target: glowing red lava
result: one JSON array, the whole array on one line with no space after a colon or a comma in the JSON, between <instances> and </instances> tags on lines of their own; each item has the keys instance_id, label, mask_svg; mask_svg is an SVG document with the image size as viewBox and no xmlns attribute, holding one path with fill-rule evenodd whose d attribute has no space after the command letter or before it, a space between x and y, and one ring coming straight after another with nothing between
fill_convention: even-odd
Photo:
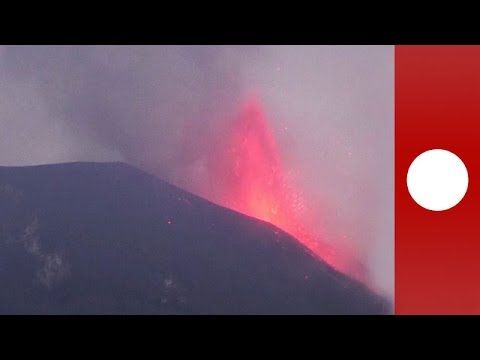
<instances>
[{"instance_id":1,"label":"glowing red lava","mask_svg":"<svg viewBox=\"0 0 480 360\"><path fill-rule=\"evenodd\" d=\"M302 219L305 208L300 192L295 189L284 170L279 154L275 137L260 103L254 98L250 98L244 105L240 114L229 131L223 134L223 138L217 146L216 154L211 157L210 169L216 175L215 182L217 196L212 200L224 206L253 217L272 223L292 235L315 254L340 271L351 273L351 262L345 255L338 252L332 247L321 241L315 233L307 230Z\"/></svg>"}]
</instances>

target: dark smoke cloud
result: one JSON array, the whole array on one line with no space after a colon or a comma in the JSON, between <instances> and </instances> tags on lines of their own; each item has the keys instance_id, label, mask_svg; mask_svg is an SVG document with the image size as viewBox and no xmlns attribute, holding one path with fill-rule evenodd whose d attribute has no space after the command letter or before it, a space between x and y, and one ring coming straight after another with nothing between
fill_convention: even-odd
<instances>
[{"instance_id":1,"label":"dark smoke cloud","mask_svg":"<svg viewBox=\"0 0 480 360\"><path fill-rule=\"evenodd\" d=\"M191 162L202 145L200 140L209 128L211 120L228 111L241 97L242 90L238 84L239 64L221 61L227 49L220 47L105 47L65 46L61 47L9 47L4 50L3 58L5 69L17 79L31 84L43 100L50 116L60 119L71 137L80 136L85 142L99 144L107 151L118 154L126 161L136 163L141 162L155 167L167 179L172 172L172 168ZM80 157L96 158L96 150L87 146L78 148ZM186 136L190 141L183 141Z\"/></svg>"},{"instance_id":2,"label":"dark smoke cloud","mask_svg":"<svg viewBox=\"0 0 480 360\"><path fill-rule=\"evenodd\" d=\"M392 297L393 291L393 48L385 46L59 46L0 46L0 165L19 165L84 160L98 161L122 160L155 173L163 179L193 190L198 189L205 174L204 160L213 140L222 136L222 126L228 127L246 96L255 91L264 104L279 140L282 154L292 170L301 174L306 194L323 209L320 225L355 246L370 268L374 287Z\"/></svg>"}]
</instances>

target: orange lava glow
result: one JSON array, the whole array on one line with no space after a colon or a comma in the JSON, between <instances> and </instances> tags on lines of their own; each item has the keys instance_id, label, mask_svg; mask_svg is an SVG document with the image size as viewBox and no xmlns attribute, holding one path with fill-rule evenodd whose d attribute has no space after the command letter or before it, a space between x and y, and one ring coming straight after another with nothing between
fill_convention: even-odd
<instances>
[{"instance_id":1,"label":"orange lava glow","mask_svg":"<svg viewBox=\"0 0 480 360\"><path fill-rule=\"evenodd\" d=\"M243 106L242 110L230 129L222 135L223 139L217 146L210 168L216 176L215 185L221 190L213 201L247 215L272 223L293 236L314 254L342 272L352 273L352 261L344 253L340 254L336 249L322 241L316 233L307 229L303 220L306 210L301 194L292 183L292 179L286 173L281 161L275 137L265 113L259 101L251 97Z\"/></svg>"}]
</instances>

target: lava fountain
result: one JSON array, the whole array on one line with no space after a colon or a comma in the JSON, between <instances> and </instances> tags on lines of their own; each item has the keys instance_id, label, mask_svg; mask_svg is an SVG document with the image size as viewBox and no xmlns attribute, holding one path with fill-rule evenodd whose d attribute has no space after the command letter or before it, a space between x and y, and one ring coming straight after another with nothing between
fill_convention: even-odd
<instances>
[{"instance_id":1,"label":"lava fountain","mask_svg":"<svg viewBox=\"0 0 480 360\"><path fill-rule=\"evenodd\" d=\"M239 115L230 128L223 132L220 142L217 137L213 153L210 157L208 166L215 190L209 198L213 201L244 214L272 223L293 236L312 252L338 270L358 278L362 278L354 264L353 258L322 241L317 232L308 230L304 220L308 210L304 204L301 193L292 185L293 180L290 174L286 173L281 161L275 137L262 106L257 99L251 98L245 102Z\"/></svg>"}]
</instances>

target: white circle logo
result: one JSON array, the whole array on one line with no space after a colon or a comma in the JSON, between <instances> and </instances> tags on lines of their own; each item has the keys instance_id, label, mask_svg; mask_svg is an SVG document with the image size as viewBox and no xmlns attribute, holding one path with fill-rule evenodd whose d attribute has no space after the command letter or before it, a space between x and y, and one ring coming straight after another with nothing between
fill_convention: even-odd
<instances>
[{"instance_id":1,"label":"white circle logo","mask_svg":"<svg viewBox=\"0 0 480 360\"><path fill-rule=\"evenodd\" d=\"M462 200L468 189L468 171L462 160L456 155L450 151L439 149L433 149L425 152L419 155L410 165L407 176L407 186L410 194L416 203L426 209L434 211L442 211L447 210L455 206Z\"/></svg>"}]
</instances>

